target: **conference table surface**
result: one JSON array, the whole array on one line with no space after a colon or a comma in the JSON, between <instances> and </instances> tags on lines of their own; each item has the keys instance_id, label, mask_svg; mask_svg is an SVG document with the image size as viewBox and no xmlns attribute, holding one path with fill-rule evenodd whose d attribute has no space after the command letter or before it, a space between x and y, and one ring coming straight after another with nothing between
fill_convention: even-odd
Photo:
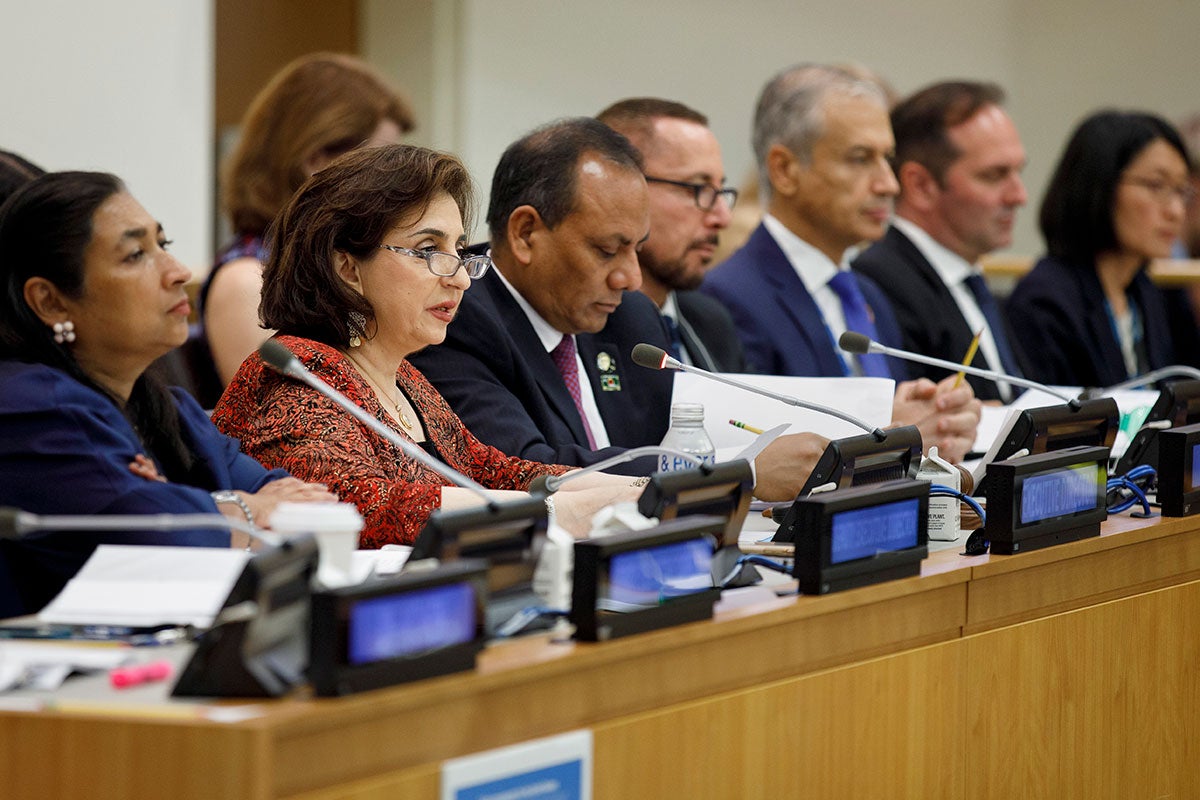
<instances>
[{"instance_id":1,"label":"conference table surface","mask_svg":"<svg viewBox=\"0 0 1200 800\"><path fill-rule=\"evenodd\" d=\"M440 764L447 759L576 729L593 731L595 797L993 797L1200 797L1200 532L1195 519L1136 519L1120 514L1104 523L1101 536L1013 556L962 556L956 546L931 553L917 576L824 596L750 597L723 603L714 619L592 645L545 633L487 647L474 671L332 700L298 694L274 701L167 701L165 685L139 687L119 695L98 689L99 677L74 679L52 697L10 696L0 707L0 797L346 798L438 797Z\"/></svg>"}]
</instances>

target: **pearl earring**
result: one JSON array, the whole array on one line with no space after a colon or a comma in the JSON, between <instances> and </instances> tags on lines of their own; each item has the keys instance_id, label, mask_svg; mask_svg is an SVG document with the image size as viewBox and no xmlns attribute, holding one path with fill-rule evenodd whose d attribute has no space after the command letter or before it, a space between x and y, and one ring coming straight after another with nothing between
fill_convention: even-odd
<instances>
[{"instance_id":1,"label":"pearl earring","mask_svg":"<svg viewBox=\"0 0 1200 800\"><path fill-rule=\"evenodd\" d=\"M59 344L70 343L76 341L76 335L74 331L74 325L72 321L68 320L67 321L54 323L52 327L54 341Z\"/></svg>"}]
</instances>

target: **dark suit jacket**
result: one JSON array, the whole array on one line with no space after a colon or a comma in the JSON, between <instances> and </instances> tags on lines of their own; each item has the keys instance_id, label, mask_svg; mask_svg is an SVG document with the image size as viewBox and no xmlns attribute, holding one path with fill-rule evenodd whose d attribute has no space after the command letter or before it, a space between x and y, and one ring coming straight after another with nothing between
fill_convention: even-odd
<instances>
[{"instance_id":1,"label":"dark suit jacket","mask_svg":"<svg viewBox=\"0 0 1200 800\"><path fill-rule=\"evenodd\" d=\"M818 307L785 255L766 228L760 224L745 245L707 275L700 290L722 302L731 314L751 371L769 374L823 377L845 376L845 365ZM856 275L862 292L874 314L880 342L893 347L902 347L900 331L885 295L871 280ZM910 376L904 363L889 358L889 366L896 381Z\"/></svg>"},{"instance_id":2,"label":"dark suit jacket","mask_svg":"<svg viewBox=\"0 0 1200 800\"><path fill-rule=\"evenodd\" d=\"M256 461L240 453L237 441L220 434L202 409L183 390L172 390L183 437L197 460L194 476L203 486L148 480L132 474L127 466L145 448L128 420L111 400L59 370L43 365L4 360L0 364L0 504L39 514L77 514L81 515L217 513L209 490L236 489L254 492L270 481L288 476L283 470L267 471ZM49 601L86 561L98 543L229 547L229 533L199 529L172 531L53 532L33 534L20 540L0 540L0 573L6 563L14 583L0 585L0 617L37 611Z\"/></svg>"},{"instance_id":3,"label":"dark suit jacket","mask_svg":"<svg viewBox=\"0 0 1200 800\"><path fill-rule=\"evenodd\" d=\"M895 227L891 227L882 239L872 245L856 258L852 265L855 271L873 280L887 295L900 327L905 349L933 357L959 362L968 350L974 335L953 297L939 275L912 241ZM983 378L966 376L976 395L981 400L1000 399L999 389L994 382ZM950 375L949 370L912 363L909 367L909 373L938 381ZM980 369L1000 368L1000 365L990 365L980 351L971 364ZM1011 344L1012 338L1006 330L993 331L993 336L1005 336Z\"/></svg>"},{"instance_id":4,"label":"dark suit jacket","mask_svg":"<svg viewBox=\"0 0 1200 800\"><path fill-rule=\"evenodd\" d=\"M434 385L476 437L508 454L536 461L580 466L594 463L634 446L659 445L668 427L673 374L634 365L629 355L635 343L646 342L665 349L668 345L665 329L655 304L640 292L626 292L620 305L600 334L579 334L575 340L612 446L595 452L589 448L583 424L560 374L519 305L496 274L488 273L468 290L444 343L421 351L409 359ZM647 463L633 463L615 470L645 475Z\"/></svg>"},{"instance_id":5,"label":"dark suit jacket","mask_svg":"<svg viewBox=\"0 0 1200 800\"><path fill-rule=\"evenodd\" d=\"M693 364L711 371L740 373L746 371L746 364L741 344L728 310L718 301L697 291L677 291L675 295L681 319L680 334Z\"/></svg>"},{"instance_id":6,"label":"dark suit jacket","mask_svg":"<svg viewBox=\"0 0 1200 800\"><path fill-rule=\"evenodd\" d=\"M1119 344L1107 311L1103 290L1094 268L1076 266L1047 255L1018 284L1008 302L1008 315L1029 378L1046 383L1072 386L1101 387L1121 382L1127 378ZM1149 370L1178 363L1168 321L1167 307L1161 292L1142 270L1127 290L1131 301L1140 311Z\"/></svg>"}]
</instances>

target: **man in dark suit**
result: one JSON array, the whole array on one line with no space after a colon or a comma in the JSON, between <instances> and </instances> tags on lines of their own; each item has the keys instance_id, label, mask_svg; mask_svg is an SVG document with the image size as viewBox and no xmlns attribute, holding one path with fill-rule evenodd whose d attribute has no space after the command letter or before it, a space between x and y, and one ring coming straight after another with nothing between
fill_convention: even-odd
<instances>
[{"instance_id":1,"label":"man in dark suit","mask_svg":"<svg viewBox=\"0 0 1200 800\"><path fill-rule=\"evenodd\" d=\"M893 224L882 238L854 260L853 269L875 281L887 294L902 330L904 349L957 362L968 352L976 332L980 332L980 343L973 366L1021 375L999 307L984 283L978 261L983 255L1011 244L1015 213L1028 199L1020 175L1026 155L1015 126L1002 107L1004 92L992 83L944 82L922 89L892 109L891 120L896 142L895 166L900 188ZM1010 386L971 376L967 379L980 399L1010 401L1014 395ZM950 373L940 368L914 365L918 374L938 381Z\"/></svg>"},{"instance_id":2,"label":"man in dark suit","mask_svg":"<svg viewBox=\"0 0 1200 800\"><path fill-rule=\"evenodd\" d=\"M719 299L731 312L751 367L770 373L830 377L857 375L906 378L907 367L877 355L849 356L839 351L835 342L845 330L854 330L891 345L901 345L899 328L882 291L874 283L850 272L844 256L851 247L883 236L898 186L888 161L894 149L884 94L878 86L832 66L803 65L785 70L768 83L758 101L754 127L754 147L768 213L745 246L706 276L701 290ZM954 388L951 379L938 385L926 380L900 382L897 387L892 422L918 425L926 446L937 445L943 455L957 461L969 451L979 419L979 405L968 385Z\"/></svg>"},{"instance_id":3,"label":"man in dark suit","mask_svg":"<svg viewBox=\"0 0 1200 800\"><path fill-rule=\"evenodd\" d=\"M697 291L718 245L719 233L729 225L738 191L727 186L720 148L703 114L677 102L656 98L628 98L609 106L596 117L628 138L641 153L648 187L651 233L638 255L642 273L641 292L651 298L660 310L672 341L671 354L687 363L715 372L745 372L745 359L729 313L718 301Z\"/></svg>"},{"instance_id":4,"label":"man in dark suit","mask_svg":"<svg viewBox=\"0 0 1200 800\"><path fill-rule=\"evenodd\" d=\"M636 250L648 237L650 223L640 154L624 137L594 119L576 118L553 123L530 133L510 146L502 156L493 178L488 218L494 269L467 291L444 343L414 355L409 360L431 380L476 437L508 454L546 462L584 466L636 446L658 445L668 428L672 383L671 374L633 365L629 353L639 341L667 348L667 335L653 302L637 291L642 278ZM764 500L787 500L795 497L825 446L822 437L800 434L779 438L756 458L756 494ZM647 463L625 466L628 472L645 474Z\"/></svg>"}]
</instances>

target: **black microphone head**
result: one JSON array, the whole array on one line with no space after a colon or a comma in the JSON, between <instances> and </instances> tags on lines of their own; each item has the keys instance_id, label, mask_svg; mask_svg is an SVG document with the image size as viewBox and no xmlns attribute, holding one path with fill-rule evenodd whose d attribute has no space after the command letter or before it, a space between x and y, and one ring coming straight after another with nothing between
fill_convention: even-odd
<instances>
[{"instance_id":1,"label":"black microphone head","mask_svg":"<svg viewBox=\"0 0 1200 800\"><path fill-rule=\"evenodd\" d=\"M840 348L845 351L854 354L868 354L871 343L871 339L866 335L853 331L846 330L840 337L838 343Z\"/></svg>"},{"instance_id":2,"label":"black microphone head","mask_svg":"<svg viewBox=\"0 0 1200 800\"><path fill-rule=\"evenodd\" d=\"M278 371L286 373L291 365L296 359L295 355L284 345L272 338L264 342L259 349L259 354L268 365Z\"/></svg>"},{"instance_id":3,"label":"black microphone head","mask_svg":"<svg viewBox=\"0 0 1200 800\"><path fill-rule=\"evenodd\" d=\"M645 343L638 343L632 350L631 357L635 364L652 369L664 369L668 355L662 348Z\"/></svg>"}]
</instances>

